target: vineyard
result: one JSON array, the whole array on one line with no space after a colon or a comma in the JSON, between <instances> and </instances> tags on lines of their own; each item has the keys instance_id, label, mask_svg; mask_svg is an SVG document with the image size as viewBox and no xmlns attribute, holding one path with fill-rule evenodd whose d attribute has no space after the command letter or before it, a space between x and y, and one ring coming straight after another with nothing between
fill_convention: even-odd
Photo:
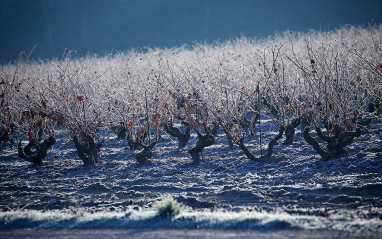
<instances>
[{"instance_id":1,"label":"vineyard","mask_svg":"<svg viewBox=\"0 0 382 239\"><path fill-rule=\"evenodd\" d=\"M90 54L84 57L77 56L75 51L67 50L61 59L30 61L31 53L22 52L17 63L0 66L0 162L1 166L0 189L0 228L113 227L144 227L148 224L160 227L172 227L164 218L153 222L152 208L158 207L157 201L164 197L171 196L170 202L182 208L169 214L173 227L230 228L286 228L382 231L382 121L381 117L382 89L382 25L367 28L347 27L329 32L283 33L261 40L241 38L211 45L199 44L170 49L148 49L144 52L132 50L126 53L118 52L100 57ZM88 216L74 214L79 209Z\"/></svg>"}]
</instances>

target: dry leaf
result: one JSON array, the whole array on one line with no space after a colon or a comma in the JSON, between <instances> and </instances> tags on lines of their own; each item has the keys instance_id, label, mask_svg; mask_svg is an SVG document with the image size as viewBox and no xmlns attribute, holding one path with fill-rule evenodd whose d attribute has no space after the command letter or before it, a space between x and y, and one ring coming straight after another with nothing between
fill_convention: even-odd
<instances>
[{"instance_id":1,"label":"dry leaf","mask_svg":"<svg viewBox=\"0 0 382 239\"><path fill-rule=\"evenodd\" d=\"M235 127L234 134L237 138L239 135L238 129L236 128Z\"/></svg>"},{"instance_id":2,"label":"dry leaf","mask_svg":"<svg viewBox=\"0 0 382 239\"><path fill-rule=\"evenodd\" d=\"M77 96L77 100L80 102L82 102L84 100L84 96Z\"/></svg>"}]
</instances>

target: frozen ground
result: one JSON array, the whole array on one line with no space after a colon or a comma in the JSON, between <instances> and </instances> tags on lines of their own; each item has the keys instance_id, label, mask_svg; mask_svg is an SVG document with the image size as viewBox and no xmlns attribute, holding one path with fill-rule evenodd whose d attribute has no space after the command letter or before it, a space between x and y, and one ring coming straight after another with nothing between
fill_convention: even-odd
<instances>
[{"instance_id":1,"label":"frozen ground","mask_svg":"<svg viewBox=\"0 0 382 239\"><path fill-rule=\"evenodd\" d=\"M17 238L26 239L39 238L44 239L49 238L82 239L105 238L123 238L146 239L158 238L159 239L169 238L186 239L210 239L214 238L223 239L245 239L249 238L272 239L298 239L302 238L317 239L339 238L356 239L365 238L369 239L380 238L376 233L356 233L344 232L316 231L290 230L266 231L242 230L189 230L169 229L165 230L161 229L157 230L144 229L130 230L78 230L74 229L72 230L29 230L7 231L0 231L1 238L6 239Z\"/></svg>"},{"instance_id":2,"label":"frozen ground","mask_svg":"<svg viewBox=\"0 0 382 239\"><path fill-rule=\"evenodd\" d=\"M153 230L158 232L158 238L166 232L181 233L192 228L191 234L178 234L177 238L220 238L228 232L240 239L240 233L249 233L254 237L259 236L277 238L304 238L313 236L317 238L360 237L380 237L382 233L382 131L381 122L377 121L351 145L347 147L350 155L325 162L305 143L299 129L295 139L295 145L283 145L284 137L275 148L275 155L265 162L250 162L238 148L228 149L224 133L220 129L216 144L206 149L203 154L204 160L198 165L192 165L187 150L176 150L177 143L165 136L155 148L154 157L150 165L138 167L134 158L134 152L126 150L127 143L111 134L101 153L102 164L90 167L83 166L64 132L60 132L56 145L47 157L45 165L41 167L34 167L16 156L16 152L6 147L0 157L0 238L44 236L65 230L75 239L79 228L91 238L99 236L89 229L105 229L103 233L117 233L116 237L123 237L132 230L145 232L139 238L149 238ZM174 219L163 219L155 217L154 203L164 196L171 196L184 205L184 210ZM248 139L247 143L253 151L258 143L256 139ZM194 135L188 145L193 146L196 140ZM40 229L48 230L42 234ZM273 135L267 135L266 140ZM213 231L223 229L228 231Z\"/></svg>"}]
</instances>

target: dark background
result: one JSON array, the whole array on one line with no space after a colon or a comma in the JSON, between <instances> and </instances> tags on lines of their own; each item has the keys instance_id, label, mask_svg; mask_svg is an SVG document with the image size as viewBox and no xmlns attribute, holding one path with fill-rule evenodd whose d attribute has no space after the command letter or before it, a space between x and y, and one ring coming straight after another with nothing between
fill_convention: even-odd
<instances>
[{"instance_id":1,"label":"dark background","mask_svg":"<svg viewBox=\"0 0 382 239\"><path fill-rule=\"evenodd\" d=\"M330 30L347 24L368 26L368 23L382 24L382 0L376 0L260 0L256 1L244 0L0 0L0 63L4 64L17 59L20 52L24 51L28 52L38 45L32 55L33 59L44 58L61 57L66 49L77 50L77 55L84 55L90 52L102 55L113 50L125 51L134 48L143 50L147 47L171 47L198 42L212 42L218 40L222 41L243 35L249 37L265 37L277 31L293 30L291 31Z\"/></svg>"}]
</instances>

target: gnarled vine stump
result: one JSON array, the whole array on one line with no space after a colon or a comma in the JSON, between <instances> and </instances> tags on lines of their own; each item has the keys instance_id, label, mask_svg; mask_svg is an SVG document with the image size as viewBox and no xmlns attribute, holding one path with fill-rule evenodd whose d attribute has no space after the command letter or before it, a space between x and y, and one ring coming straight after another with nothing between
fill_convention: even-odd
<instances>
[{"instance_id":1,"label":"gnarled vine stump","mask_svg":"<svg viewBox=\"0 0 382 239\"><path fill-rule=\"evenodd\" d=\"M143 149L142 151L138 152L135 156L136 159L139 165L146 165L149 161L149 159L151 159L153 155L152 150L155 146L157 143L156 141L150 144L151 145L146 145L142 143L139 143L139 144Z\"/></svg>"},{"instance_id":2,"label":"gnarled vine stump","mask_svg":"<svg viewBox=\"0 0 382 239\"><path fill-rule=\"evenodd\" d=\"M49 137L45 139L42 143L40 143L34 139L30 139L28 144L23 148L21 142L18 143L18 157L25 159L25 160L33 163L33 165L38 166L42 166L43 164L43 160L46 156L48 151L56 142L56 140L54 136L50 135Z\"/></svg>"},{"instance_id":3,"label":"gnarled vine stump","mask_svg":"<svg viewBox=\"0 0 382 239\"><path fill-rule=\"evenodd\" d=\"M178 128L173 126L171 122L169 125L165 124L164 123L164 128L167 133L173 137L177 138L179 143L178 144L178 148L184 148L187 144L190 138L191 126L189 122L187 122L183 121L182 124L186 126L186 129L184 133Z\"/></svg>"},{"instance_id":4,"label":"gnarled vine stump","mask_svg":"<svg viewBox=\"0 0 382 239\"><path fill-rule=\"evenodd\" d=\"M205 148L212 145L215 141L215 137L207 130L207 134L204 135L199 132L199 131L195 129L196 132L198 136L198 140L196 144L193 148L188 151L195 165L199 163L201 158L201 154L204 149Z\"/></svg>"},{"instance_id":5,"label":"gnarled vine stump","mask_svg":"<svg viewBox=\"0 0 382 239\"><path fill-rule=\"evenodd\" d=\"M321 148L316 139L315 139L309 134L310 128L306 127L303 134L304 138L324 160L332 159L333 158L337 158L346 153L345 146L349 145L353 141L355 137L359 137L361 135L361 131L358 127L355 131L337 131L331 136L327 136L323 135L320 128L316 127L317 134L323 141L327 143L327 151Z\"/></svg>"},{"instance_id":6,"label":"gnarled vine stump","mask_svg":"<svg viewBox=\"0 0 382 239\"><path fill-rule=\"evenodd\" d=\"M95 143L93 137L89 136L90 135L86 136L86 139L81 140L80 141L76 135L74 136L73 137L73 141L75 146L77 150L77 153L79 157L83 162L85 166L92 165L93 165L99 162L98 153L103 142L102 141L97 143L98 144Z\"/></svg>"}]
</instances>

